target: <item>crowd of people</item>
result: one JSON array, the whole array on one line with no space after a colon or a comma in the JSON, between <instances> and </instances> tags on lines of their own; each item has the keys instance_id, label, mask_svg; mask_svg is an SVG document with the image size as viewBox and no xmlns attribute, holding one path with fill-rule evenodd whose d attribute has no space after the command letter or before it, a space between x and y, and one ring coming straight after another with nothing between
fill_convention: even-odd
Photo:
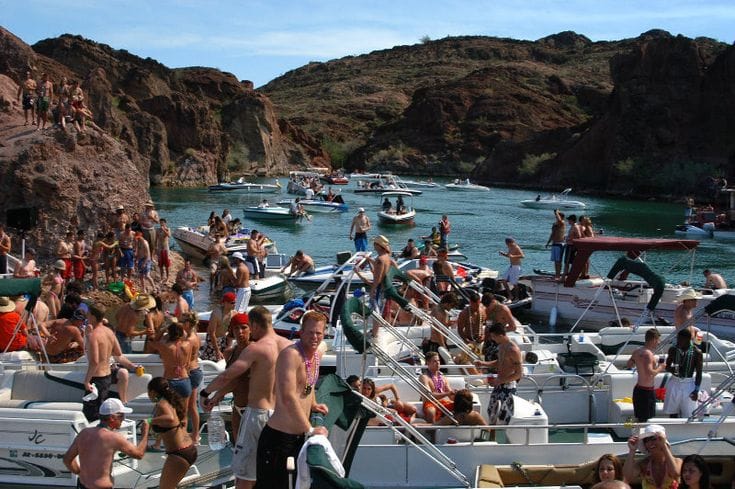
<instances>
[{"instance_id":1,"label":"crowd of people","mask_svg":"<svg viewBox=\"0 0 735 489\"><path fill-rule=\"evenodd\" d=\"M21 103L24 114L24 125L35 125L38 131L46 129L50 114L54 126L66 131L67 124L71 124L80 134L85 131L86 121L92 117L92 113L85 104L85 96L78 80L68 81L66 77L62 77L58 84L54 84L47 73L42 73L37 80L31 71L26 71L26 77L19 85L17 99Z\"/></svg>"}]
</instances>

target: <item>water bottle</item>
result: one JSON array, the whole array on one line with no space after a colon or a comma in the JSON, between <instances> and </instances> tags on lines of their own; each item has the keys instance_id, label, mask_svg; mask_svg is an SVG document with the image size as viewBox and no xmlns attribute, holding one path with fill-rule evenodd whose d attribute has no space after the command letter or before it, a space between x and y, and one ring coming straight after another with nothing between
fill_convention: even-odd
<instances>
[{"instance_id":1,"label":"water bottle","mask_svg":"<svg viewBox=\"0 0 735 489\"><path fill-rule=\"evenodd\" d=\"M578 337L578 341L579 343L583 343L584 341L584 330L581 330L579 335Z\"/></svg>"},{"instance_id":2,"label":"water bottle","mask_svg":"<svg viewBox=\"0 0 735 489\"><path fill-rule=\"evenodd\" d=\"M227 436L225 428L225 423L219 411L219 405L216 408L212 410L211 414L207 423L208 431L208 444L210 449L214 451L222 450L226 446Z\"/></svg>"}]
</instances>

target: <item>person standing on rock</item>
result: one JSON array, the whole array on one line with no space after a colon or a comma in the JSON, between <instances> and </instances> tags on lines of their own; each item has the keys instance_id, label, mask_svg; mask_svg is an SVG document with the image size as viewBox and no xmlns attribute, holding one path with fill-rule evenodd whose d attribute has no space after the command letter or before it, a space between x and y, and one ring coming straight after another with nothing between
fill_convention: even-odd
<instances>
[{"instance_id":1,"label":"person standing on rock","mask_svg":"<svg viewBox=\"0 0 735 489\"><path fill-rule=\"evenodd\" d=\"M364 208L358 208L358 214L353 219L349 233L349 237L352 241L354 235L355 251L367 251L367 233L371 228L371 224L369 219L365 212Z\"/></svg>"},{"instance_id":2,"label":"person standing on rock","mask_svg":"<svg viewBox=\"0 0 735 489\"><path fill-rule=\"evenodd\" d=\"M57 115L57 119L56 121L63 130L66 130L66 117L70 112L70 93L71 89L69 85L66 77L62 77L61 81L56 92L58 94Z\"/></svg>"},{"instance_id":3,"label":"person standing on rock","mask_svg":"<svg viewBox=\"0 0 735 489\"><path fill-rule=\"evenodd\" d=\"M8 273L8 269L7 264L8 264L7 255L11 250L11 239L9 235L5 233L4 227L2 223L0 223L0 275Z\"/></svg>"},{"instance_id":4,"label":"person standing on rock","mask_svg":"<svg viewBox=\"0 0 735 489\"><path fill-rule=\"evenodd\" d=\"M120 270L121 276L130 280L134 266L135 257L133 247L135 237L130 223L128 223L118 238L118 243L121 254L118 263Z\"/></svg>"},{"instance_id":5,"label":"person standing on rock","mask_svg":"<svg viewBox=\"0 0 735 489\"><path fill-rule=\"evenodd\" d=\"M37 92L36 106L37 124L37 131L45 129L53 93L53 84L49 79L47 73L43 73L42 76L41 81L38 85Z\"/></svg>"},{"instance_id":6,"label":"person standing on rock","mask_svg":"<svg viewBox=\"0 0 735 489\"><path fill-rule=\"evenodd\" d=\"M169 228L168 228L166 219L161 218L159 222L159 227L157 230L157 235L156 239L159 273L161 281L165 283L169 281L169 271L171 264L169 253L170 249L169 240L171 233Z\"/></svg>"},{"instance_id":7,"label":"person standing on rock","mask_svg":"<svg viewBox=\"0 0 735 489\"><path fill-rule=\"evenodd\" d=\"M115 210L115 214L112 218L110 224L115 233L115 237L119 239L120 235L124 232L126 225L130 223L130 218L125 211L125 207L122 205L118 205Z\"/></svg>"},{"instance_id":8,"label":"person standing on rock","mask_svg":"<svg viewBox=\"0 0 735 489\"><path fill-rule=\"evenodd\" d=\"M34 97L36 92L37 86L36 82L33 78L31 72L27 70L26 74L26 78L19 87L17 98L20 103L22 99L22 105L25 120L24 125L28 126L28 112L30 111L32 124L36 126L35 113L35 102Z\"/></svg>"},{"instance_id":9,"label":"person standing on rock","mask_svg":"<svg viewBox=\"0 0 735 489\"><path fill-rule=\"evenodd\" d=\"M151 256L150 246L142 233L136 233L135 247L136 267L140 280L141 286L141 292L146 294L149 290L145 284L150 284L150 289L151 291L155 290L155 285L151 276L151 272L153 264Z\"/></svg>"},{"instance_id":10,"label":"person standing on rock","mask_svg":"<svg viewBox=\"0 0 735 489\"><path fill-rule=\"evenodd\" d=\"M73 275L72 261L73 243L72 243L74 235L72 229L66 232L65 238L61 238L57 244L55 253L58 260L64 261L65 267L63 277L67 282Z\"/></svg>"},{"instance_id":11,"label":"person standing on rock","mask_svg":"<svg viewBox=\"0 0 735 489\"><path fill-rule=\"evenodd\" d=\"M143 236L149 245L149 249L153 251L157 249L155 226L160 222L159 216L155 209L154 203L150 200L145 203L145 207L140 220Z\"/></svg>"},{"instance_id":12,"label":"person standing on rock","mask_svg":"<svg viewBox=\"0 0 735 489\"><path fill-rule=\"evenodd\" d=\"M72 254L71 258L73 271L72 271L74 279L80 282L83 282L86 270L85 260L89 254L87 244L84 237L84 231L80 229L77 233L77 237L72 246Z\"/></svg>"},{"instance_id":13,"label":"person standing on rock","mask_svg":"<svg viewBox=\"0 0 735 489\"><path fill-rule=\"evenodd\" d=\"M84 95L78 81L74 80L72 83L71 94L72 115L75 129L80 133L84 133L84 129L86 122L86 110L84 106Z\"/></svg>"}]
</instances>

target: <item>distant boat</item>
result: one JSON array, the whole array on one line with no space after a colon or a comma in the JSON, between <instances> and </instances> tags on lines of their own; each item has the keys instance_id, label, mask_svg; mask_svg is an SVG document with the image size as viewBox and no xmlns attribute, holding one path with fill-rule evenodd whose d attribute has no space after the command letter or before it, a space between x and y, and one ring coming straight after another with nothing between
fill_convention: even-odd
<instances>
[{"instance_id":1,"label":"distant boat","mask_svg":"<svg viewBox=\"0 0 735 489\"><path fill-rule=\"evenodd\" d=\"M341 195L334 195L332 201L327 201L325 194L321 194L312 199L306 199L302 198L299 202L304 208L307 211L315 213L332 213L345 212L349 210L349 206L344 201ZM277 202L278 205L283 206L290 206L294 201L294 199L284 199Z\"/></svg>"},{"instance_id":2,"label":"distant boat","mask_svg":"<svg viewBox=\"0 0 735 489\"><path fill-rule=\"evenodd\" d=\"M554 194L548 196L542 197L540 195L535 199L530 199L521 201L521 205L531 208L538 209L582 209L586 208L586 204L580 201L570 200L566 198L571 191L571 188L567 188L558 195Z\"/></svg>"},{"instance_id":3,"label":"distant boat","mask_svg":"<svg viewBox=\"0 0 735 489\"><path fill-rule=\"evenodd\" d=\"M454 183L446 184L445 187L447 190L458 191L485 192L490 191L490 188L482 185L476 184L471 183L469 179L462 181L456 179Z\"/></svg>"},{"instance_id":4,"label":"distant boat","mask_svg":"<svg viewBox=\"0 0 735 489\"><path fill-rule=\"evenodd\" d=\"M423 180L418 181L412 180L405 180L401 179L401 182L410 188L418 187L419 188L438 188L441 186L433 181L427 180L429 181Z\"/></svg>"},{"instance_id":5,"label":"distant boat","mask_svg":"<svg viewBox=\"0 0 735 489\"><path fill-rule=\"evenodd\" d=\"M378 211L378 216L380 224L404 225L413 224L416 213L413 207L413 195L409 192L385 192L380 196L384 199L396 198L396 203L389 208ZM403 201L403 197L410 199L407 206Z\"/></svg>"},{"instance_id":6,"label":"distant boat","mask_svg":"<svg viewBox=\"0 0 735 489\"><path fill-rule=\"evenodd\" d=\"M181 227L174 229L172 235L185 254L198 259L204 259L210 246L214 243L214 239L209 235L209 229L206 225L197 228L191 227ZM228 254L238 251L243 252L247 252L247 244L250 238L249 230L244 232L238 232L237 234L229 236L225 242L225 246ZM264 243L265 248L271 253L276 253L275 244L269 238Z\"/></svg>"},{"instance_id":7,"label":"distant boat","mask_svg":"<svg viewBox=\"0 0 735 489\"><path fill-rule=\"evenodd\" d=\"M274 206L263 207L261 206L250 206L243 209L245 218L261 220L278 221L295 221L302 217L295 213L292 213L290 209L286 207Z\"/></svg>"},{"instance_id":8,"label":"distant boat","mask_svg":"<svg viewBox=\"0 0 735 489\"><path fill-rule=\"evenodd\" d=\"M208 189L211 192L226 191L236 191L255 194L273 193L277 193L281 192L281 187L280 182L276 180L275 184L268 184L254 183L246 182L242 177L234 182L225 182L209 186Z\"/></svg>"},{"instance_id":9,"label":"distant boat","mask_svg":"<svg viewBox=\"0 0 735 489\"><path fill-rule=\"evenodd\" d=\"M413 189L409 188L406 184L392 174L377 174L369 176L371 178L359 178L357 181L358 188L353 191L356 193L381 193L389 191L396 191L407 192L416 195L422 194L422 190Z\"/></svg>"}]
</instances>

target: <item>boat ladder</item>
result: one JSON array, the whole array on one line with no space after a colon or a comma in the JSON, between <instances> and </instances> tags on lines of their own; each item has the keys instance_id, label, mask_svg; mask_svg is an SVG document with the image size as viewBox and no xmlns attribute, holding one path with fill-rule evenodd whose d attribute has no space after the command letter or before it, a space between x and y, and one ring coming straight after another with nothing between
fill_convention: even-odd
<instances>
[{"instance_id":1,"label":"boat ladder","mask_svg":"<svg viewBox=\"0 0 735 489\"><path fill-rule=\"evenodd\" d=\"M378 345L373 342L369 349L382 364L389 368L410 387L420 395L432 402L435 406L439 410L456 425L458 424L452 412L447 409L432 393L426 386L418 380L415 373L410 371L403 363L399 362Z\"/></svg>"},{"instance_id":2,"label":"boat ladder","mask_svg":"<svg viewBox=\"0 0 735 489\"><path fill-rule=\"evenodd\" d=\"M352 280L355 274L355 269L363 265L371 256L373 252L357 252L348 259L336 269L331 274L316 290L312 296L314 298L331 286L334 279L340 277L342 278L343 282L351 283ZM311 298L307 303L307 305L311 302Z\"/></svg>"},{"instance_id":3,"label":"boat ladder","mask_svg":"<svg viewBox=\"0 0 735 489\"><path fill-rule=\"evenodd\" d=\"M730 393L731 389L735 386L735 374L731 374L721 382L715 391L703 402L697 406L689 417L688 422L698 419L701 421L706 414L708 409L716 403L719 403L723 394ZM715 425L715 426L719 426L732 411L732 408L728 409L723 409L723 413ZM733 403L735 403L735 398L733 398Z\"/></svg>"},{"instance_id":4,"label":"boat ladder","mask_svg":"<svg viewBox=\"0 0 735 489\"><path fill-rule=\"evenodd\" d=\"M461 351L465 353L472 362L480 360L478 356L459 336L459 335L449 328L436 318L435 318L420 308L410 303L407 306L408 310L421 320L427 323L435 330L439 332L449 340L451 340Z\"/></svg>"},{"instance_id":5,"label":"boat ladder","mask_svg":"<svg viewBox=\"0 0 735 489\"><path fill-rule=\"evenodd\" d=\"M400 342L399 343L410 351L412 355L424 361L424 356L423 351L394 326L382 317L376 310L372 310L371 315L372 319L380 324L380 327L389 333Z\"/></svg>"},{"instance_id":6,"label":"boat ladder","mask_svg":"<svg viewBox=\"0 0 735 489\"><path fill-rule=\"evenodd\" d=\"M465 487L468 488L472 486L466 476L458 469L455 462L440 450L419 431L412 425L399 416L394 415L386 408L380 405L358 392L353 393L361 398L363 407L375 414L377 418L392 430L394 434L401 438L404 442L411 445L424 454L436 463ZM399 430L390 419L386 418L389 414L405 431Z\"/></svg>"}]
</instances>

